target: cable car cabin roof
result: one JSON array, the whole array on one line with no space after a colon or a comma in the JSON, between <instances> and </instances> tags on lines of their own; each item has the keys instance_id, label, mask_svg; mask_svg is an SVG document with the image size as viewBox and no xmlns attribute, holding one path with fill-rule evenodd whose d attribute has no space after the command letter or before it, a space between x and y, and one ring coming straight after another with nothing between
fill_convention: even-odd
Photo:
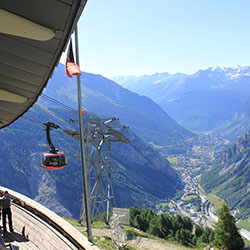
<instances>
[{"instance_id":1,"label":"cable car cabin roof","mask_svg":"<svg viewBox=\"0 0 250 250\"><path fill-rule=\"evenodd\" d=\"M46 156L50 157L49 156L53 157L54 156L64 156L64 153L62 152L54 152L56 153L48 152L44 152L43 154L44 158Z\"/></svg>"},{"instance_id":2,"label":"cable car cabin roof","mask_svg":"<svg viewBox=\"0 0 250 250\"><path fill-rule=\"evenodd\" d=\"M0 2L0 129L12 123L26 112L36 101L46 86L49 79L52 75L54 68L58 64L61 54L65 50L67 43L74 28L74 25L78 20L88 0L10 0L12 1L4 0Z\"/></svg>"}]
</instances>

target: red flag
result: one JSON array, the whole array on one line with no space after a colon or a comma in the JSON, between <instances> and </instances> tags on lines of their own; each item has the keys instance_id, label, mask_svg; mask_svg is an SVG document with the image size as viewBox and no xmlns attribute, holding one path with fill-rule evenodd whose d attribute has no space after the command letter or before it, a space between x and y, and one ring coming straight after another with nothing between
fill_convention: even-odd
<instances>
[{"instance_id":1,"label":"red flag","mask_svg":"<svg viewBox=\"0 0 250 250\"><path fill-rule=\"evenodd\" d=\"M65 66L66 74L68 77L72 77L72 75L81 75L81 72L79 66L75 63L74 58L72 46L72 42L70 39L70 42L67 55L66 64Z\"/></svg>"}]
</instances>

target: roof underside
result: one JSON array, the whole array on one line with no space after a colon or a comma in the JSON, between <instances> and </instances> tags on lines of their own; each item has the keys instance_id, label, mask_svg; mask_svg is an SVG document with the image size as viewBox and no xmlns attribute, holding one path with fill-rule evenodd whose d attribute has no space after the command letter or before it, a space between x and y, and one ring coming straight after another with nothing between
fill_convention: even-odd
<instances>
[{"instance_id":1,"label":"roof underside","mask_svg":"<svg viewBox=\"0 0 250 250\"><path fill-rule=\"evenodd\" d=\"M55 35L51 39L44 41L35 40L18 36L0 33L0 129L12 123L22 115L34 104L46 85L60 59L60 57L66 46L75 25L87 1L86 0L10 0L12 1L4 0L0 2L0 10L11 13L47 28L53 31ZM0 22L0 31L1 26L5 28L6 23Z\"/></svg>"}]
</instances>

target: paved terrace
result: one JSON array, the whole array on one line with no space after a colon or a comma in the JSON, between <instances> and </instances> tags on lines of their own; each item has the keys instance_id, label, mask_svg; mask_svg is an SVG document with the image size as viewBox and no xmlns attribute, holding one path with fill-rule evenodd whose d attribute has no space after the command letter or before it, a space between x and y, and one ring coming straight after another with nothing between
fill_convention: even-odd
<instances>
[{"instance_id":1,"label":"paved terrace","mask_svg":"<svg viewBox=\"0 0 250 250\"><path fill-rule=\"evenodd\" d=\"M53 212L35 201L25 196L6 188L0 186L0 191L8 190L9 194L13 198L12 211L14 233L8 233L4 234L4 240L14 245L19 247L20 250L66 250L70 249L77 250L98 250L99 248L89 242L87 238L69 223Z\"/></svg>"}]
</instances>

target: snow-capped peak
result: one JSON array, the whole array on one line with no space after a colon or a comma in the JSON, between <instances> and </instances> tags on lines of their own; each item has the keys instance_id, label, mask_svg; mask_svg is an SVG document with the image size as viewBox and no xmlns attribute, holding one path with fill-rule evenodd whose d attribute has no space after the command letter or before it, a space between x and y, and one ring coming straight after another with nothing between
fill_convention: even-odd
<instances>
[{"instance_id":1,"label":"snow-capped peak","mask_svg":"<svg viewBox=\"0 0 250 250\"><path fill-rule=\"evenodd\" d=\"M218 70L219 69L221 68L219 66L215 66L210 70L213 72Z\"/></svg>"}]
</instances>

